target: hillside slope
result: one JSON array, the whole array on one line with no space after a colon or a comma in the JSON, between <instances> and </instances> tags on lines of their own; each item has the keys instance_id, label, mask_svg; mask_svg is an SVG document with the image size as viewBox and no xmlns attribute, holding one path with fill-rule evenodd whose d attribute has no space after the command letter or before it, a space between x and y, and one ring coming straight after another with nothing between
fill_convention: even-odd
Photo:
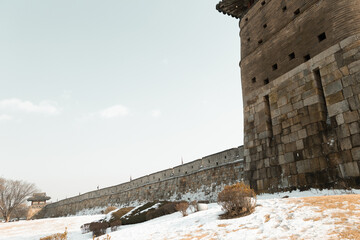
<instances>
[{"instance_id":1,"label":"hillside slope","mask_svg":"<svg viewBox=\"0 0 360 240\"><path fill-rule=\"evenodd\" d=\"M212 239L338 239L360 239L360 194L335 195L328 196L335 193L330 191L318 192L314 192L291 193L289 198L280 198L287 193L279 195L266 195L258 197L258 205L254 213L242 218L227 220L221 220L217 218L223 212L218 204L209 204L209 210L190 214L183 218L179 212L139 224L123 226L116 232L108 232L112 240L132 239L137 240L147 239L151 240L176 239L180 240L201 239L207 240ZM51 233L62 232L66 226L69 231L69 239L92 239L91 234L81 234L79 225L97 219L101 219L101 215L95 216L84 216L28 221L4 224L0 224L0 240L36 240Z\"/></svg>"}]
</instances>

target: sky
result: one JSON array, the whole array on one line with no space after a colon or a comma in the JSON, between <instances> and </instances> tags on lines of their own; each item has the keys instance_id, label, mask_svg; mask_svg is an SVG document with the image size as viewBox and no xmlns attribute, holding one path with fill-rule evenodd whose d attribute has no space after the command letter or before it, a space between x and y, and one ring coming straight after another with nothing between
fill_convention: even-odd
<instances>
[{"instance_id":1,"label":"sky","mask_svg":"<svg viewBox=\"0 0 360 240\"><path fill-rule=\"evenodd\" d=\"M37 0L0 0L0 177L27 181L35 184L42 192L46 192L54 201L73 196L100 188L119 184L158 171L179 165L182 158L184 163L243 144L242 100L239 63L240 57L240 45L238 20L221 14L214 8L219 0L176 1L162 0L147 1L143 0L124 1L120 0L65 0L59 1Z\"/></svg>"}]
</instances>

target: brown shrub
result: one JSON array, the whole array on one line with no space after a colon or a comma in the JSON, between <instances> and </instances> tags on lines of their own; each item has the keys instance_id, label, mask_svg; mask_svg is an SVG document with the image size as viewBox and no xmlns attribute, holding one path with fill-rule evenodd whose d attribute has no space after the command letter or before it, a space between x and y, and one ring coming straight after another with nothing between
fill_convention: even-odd
<instances>
[{"instance_id":1,"label":"brown shrub","mask_svg":"<svg viewBox=\"0 0 360 240\"><path fill-rule=\"evenodd\" d=\"M189 208L189 203L187 202L181 202L177 204L176 203L175 209L176 207L176 210L181 212L183 216L184 217L188 215L187 212L188 206Z\"/></svg>"},{"instance_id":2,"label":"brown shrub","mask_svg":"<svg viewBox=\"0 0 360 240\"><path fill-rule=\"evenodd\" d=\"M100 236L106 233L106 229L110 226L108 222L91 222L89 226L89 230L93 232L93 236L96 237Z\"/></svg>"},{"instance_id":3,"label":"brown shrub","mask_svg":"<svg viewBox=\"0 0 360 240\"><path fill-rule=\"evenodd\" d=\"M108 213L113 211L117 209L117 208L113 206L109 206L105 209L104 214L108 214Z\"/></svg>"},{"instance_id":4,"label":"brown shrub","mask_svg":"<svg viewBox=\"0 0 360 240\"><path fill-rule=\"evenodd\" d=\"M122 208L117 211L112 213L112 218L110 219L118 220L123 216L133 209L133 207L128 207L126 208Z\"/></svg>"},{"instance_id":5,"label":"brown shrub","mask_svg":"<svg viewBox=\"0 0 360 240\"><path fill-rule=\"evenodd\" d=\"M110 222L111 231L115 231L119 228L118 227L122 225L122 223L120 219L115 220Z\"/></svg>"},{"instance_id":6,"label":"brown shrub","mask_svg":"<svg viewBox=\"0 0 360 240\"><path fill-rule=\"evenodd\" d=\"M64 233L60 233L52 234L52 235L41 238L39 239L42 240L67 240L67 230L65 227L65 231Z\"/></svg>"},{"instance_id":7,"label":"brown shrub","mask_svg":"<svg viewBox=\"0 0 360 240\"><path fill-rule=\"evenodd\" d=\"M247 185L242 182L229 186L225 186L224 190L218 194L218 204L222 206L223 210L226 211L224 217L229 218L238 217L250 213L254 210L256 203L255 205L254 199L256 202L256 195L254 191Z\"/></svg>"},{"instance_id":8,"label":"brown shrub","mask_svg":"<svg viewBox=\"0 0 360 240\"><path fill-rule=\"evenodd\" d=\"M156 218L169 214L171 214L178 211L176 208L176 206L177 202L166 202L162 204L156 209L149 211L148 212L146 215L146 220L148 220Z\"/></svg>"}]
</instances>

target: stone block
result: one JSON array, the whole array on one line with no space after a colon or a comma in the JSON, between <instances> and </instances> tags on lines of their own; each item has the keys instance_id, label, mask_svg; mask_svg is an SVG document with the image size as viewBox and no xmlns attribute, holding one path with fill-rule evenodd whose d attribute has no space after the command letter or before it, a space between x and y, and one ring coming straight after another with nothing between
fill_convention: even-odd
<instances>
[{"instance_id":1,"label":"stone block","mask_svg":"<svg viewBox=\"0 0 360 240\"><path fill-rule=\"evenodd\" d=\"M289 163L290 170L290 174L293 175L297 174L297 172L296 163Z\"/></svg>"},{"instance_id":2,"label":"stone block","mask_svg":"<svg viewBox=\"0 0 360 240\"><path fill-rule=\"evenodd\" d=\"M304 104L302 100L300 101L299 101L293 104L293 109L295 109L296 110L301 108L304 107Z\"/></svg>"},{"instance_id":3,"label":"stone block","mask_svg":"<svg viewBox=\"0 0 360 240\"><path fill-rule=\"evenodd\" d=\"M257 186L258 190L263 190L264 189L263 180L257 180Z\"/></svg>"},{"instance_id":4,"label":"stone block","mask_svg":"<svg viewBox=\"0 0 360 240\"><path fill-rule=\"evenodd\" d=\"M340 68L340 70L343 76L348 76L349 74L349 70L347 66L344 66Z\"/></svg>"},{"instance_id":5,"label":"stone block","mask_svg":"<svg viewBox=\"0 0 360 240\"><path fill-rule=\"evenodd\" d=\"M343 89L344 94L344 98L346 99L353 96L353 94L352 87L350 86L348 86Z\"/></svg>"},{"instance_id":6,"label":"stone block","mask_svg":"<svg viewBox=\"0 0 360 240\"><path fill-rule=\"evenodd\" d=\"M349 75L349 76L344 77L342 80L343 87L351 86L355 84L356 80L354 76L353 75Z\"/></svg>"},{"instance_id":7,"label":"stone block","mask_svg":"<svg viewBox=\"0 0 360 240\"><path fill-rule=\"evenodd\" d=\"M354 161L360 161L360 147L355 147L357 148L353 148L351 151L352 156Z\"/></svg>"},{"instance_id":8,"label":"stone block","mask_svg":"<svg viewBox=\"0 0 360 240\"><path fill-rule=\"evenodd\" d=\"M339 126L337 130L336 129L338 137L341 138L345 138L350 136L350 133L349 128L346 124L342 124L344 125Z\"/></svg>"},{"instance_id":9,"label":"stone block","mask_svg":"<svg viewBox=\"0 0 360 240\"><path fill-rule=\"evenodd\" d=\"M341 149L342 150L348 150L352 148L351 140L350 137L345 138L341 139L340 143Z\"/></svg>"},{"instance_id":10,"label":"stone block","mask_svg":"<svg viewBox=\"0 0 360 240\"><path fill-rule=\"evenodd\" d=\"M290 127L292 133L297 132L302 129L302 128L301 124L295 124L297 125L292 125L291 128Z\"/></svg>"},{"instance_id":11,"label":"stone block","mask_svg":"<svg viewBox=\"0 0 360 240\"><path fill-rule=\"evenodd\" d=\"M296 142L290 142L292 143L285 144L285 152L290 153L288 152L293 152L297 150L296 146Z\"/></svg>"},{"instance_id":12,"label":"stone block","mask_svg":"<svg viewBox=\"0 0 360 240\"><path fill-rule=\"evenodd\" d=\"M282 165L281 166L282 176L289 176L290 174L290 165L288 164L284 164Z\"/></svg>"},{"instance_id":13,"label":"stone block","mask_svg":"<svg viewBox=\"0 0 360 240\"><path fill-rule=\"evenodd\" d=\"M263 160L259 160L257 161L256 162L256 169L260 169L264 167L264 161Z\"/></svg>"},{"instance_id":14,"label":"stone block","mask_svg":"<svg viewBox=\"0 0 360 240\"><path fill-rule=\"evenodd\" d=\"M266 168L270 167L270 160L271 159L267 158L265 159L264 160L264 164Z\"/></svg>"},{"instance_id":15,"label":"stone block","mask_svg":"<svg viewBox=\"0 0 360 240\"><path fill-rule=\"evenodd\" d=\"M360 133L360 129L359 122L354 122L350 124L349 125L350 134L353 134L351 135L358 133Z\"/></svg>"},{"instance_id":16,"label":"stone block","mask_svg":"<svg viewBox=\"0 0 360 240\"><path fill-rule=\"evenodd\" d=\"M332 105L328 106L328 113L330 117L332 117L339 114L344 112L349 111L349 105L347 101L345 100L340 102L339 102Z\"/></svg>"},{"instance_id":17,"label":"stone block","mask_svg":"<svg viewBox=\"0 0 360 240\"><path fill-rule=\"evenodd\" d=\"M280 109L278 108L274 109L271 111L271 114L272 118L275 118L281 115Z\"/></svg>"},{"instance_id":18,"label":"stone block","mask_svg":"<svg viewBox=\"0 0 360 240\"><path fill-rule=\"evenodd\" d=\"M360 134L355 134L351 136L351 142L353 147L357 147L360 146Z\"/></svg>"},{"instance_id":19,"label":"stone block","mask_svg":"<svg viewBox=\"0 0 360 240\"><path fill-rule=\"evenodd\" d=\"M304 100L304 106L307 106L321 102L322 102L322 97L321 99L320 95L315 95L310 97L309 97L305 99Z\"/></svg>"},{"instance_id":20,"label":"stone block","mask_svg":"<svg viewBox=\"0 0 360 240\"><path fill-rule=\"evenodd\" d=\"M267 175L267 171L266 168L263 168L259 170L259 178L262 179L266 178L267 177L266 173Z\"/></svg>"},{"instance_id":21,"label":"stone block","mask_svg":"<svg viewBox=\"0 0 360 240\"><path fill-rule=\"evenodd\" d=\"M298 140L297 142L296 140L296 146L297 150L301 150L304 149L304 144L302 140Z\"/></svg>"},{"instance_id":22,"label":"stone block","mask_svg":"<svg viewBox=\"0 0 360 240\"><path fill-rule=\"evenodd\" d=\"M311 167L309 161L310 160L304 160L296 162L296 169L299 174L308 172Z\"/></svg>"},{"instance_id":23,"label":"stone block","mask_svg":"<svg viewBox=\"0 0 360 240\"><path fill-rule=\"evenodd\" d=\"M285 156L283 155L281 155L277 158L279 158L279 164L282 165L286 163L285 158Z\"/></svg>"},{"instance_id":24,"label":"stone block","mask_svg":"<svg viewBox=\"0 0 360 240\"><path fill-rule=\"evenodd\" d=\"M344 116L345 123L359 122L359 113L356 111L348 111L350 112L346 112L343 114Z\"/></svg>"},{"instance_id":25,"label":"stone block","mask_svg":"<svg viewBox=\"0 0 360 240\"><path fill-rule=\"evenodd\" d=\"M328 106L329 106L342 101L344 100L344 97L342 91L339 91L339 92L332 94L326 97L326 102Z\"/></svg>"},{"instance_id":26,"label":"stone block","mask_svg":"<svg viewBox=\"0 0 360 240\"><path fill-rule=\"evenodd\" d=\"M286 136L282 136L281 139L282 143L287 144L291 141L290 140L289 135L284 135Z\"/></svg>"},{"instance_id":27,"label":"stone block","mask_svg":"<svg viewBox=\"0 0 360 240\"><path fill-rule=\"evenodd\" d=\"M282 114L286 114L292 111L293 109L292 104L287 104L285 105L280 108L281 115Z\"/></svg>"},{"instance_id":28,"label":"stone block","mask_svg":"<svg viewBox=\"0 0 360 240\"><path fill-rule=\"evenodd\" d=\"M287 104L288 104L288 98L286 96L283 96L279 97L279 98L277 102L278 107L281 107Z\"/></svg>"},{"instance_id":29,"label":"stone block","mask_svg":"<svg viewBox=\"0 0 360 240\"><path fill-rule=\"evenodd\" d=\"M325 86L324 87L324 94L326 97L337 92L342 90L343 88L341 80L337 80Z\"/></svg>"},{"instance_id":30,"label":"stone block","mask_svg":"<svg viewBox=\"0 0 360 240\"><path fill-rule=\"evenodd\" d=\"M358 165L356 161L352 162L350 162L342 164L338 167L340 167L341 174L342 172L343 177L355 177L360 176L359 169Z\"/></svg>"},{"instance_id":31,"label":"stone block","mask_svg":"<svg viewBox=\"0 0 360 240\"><path fill-rule=\"evenodd\" d=\"M350 74L352 74L356 73L360 71L360 60L353 62L348 65L349 70Z\"/></svg>"},{"instance_id":32,"label":"stone block","mask_svg":"<svg viewBox=\"0 0 360 240\"><path fill-rule=\"evenodd\" d=\"M350 45L351 44L357 41L358 39L357 35L352 35L354 36L351 36L341 41L340 44L341 49L343 49Z\"/></svg>"},{"instance_id":33,"label":"stone block","mask_svg":"<svg viewBox=\"0 0 360 240\"><path fill-rule=\"evenodd\" d=\"M320 69L321 75L324 76L330 74L334 71L338 69L338 66L336 62L331 62L331 63Z\"/></svg>"},{"instance_id":34,"label":"stone block","mask_svg":"<svg viewBox=\"0 0 360 240\"><path fill-rule=\"evenodd\" d=\"M313 123L306 126L307 135L310 136L311 136L318 133L319 132L318 125L315 123Z\"/></svg>"},{"instance_id":35,"label":"stone block","mask_svg":"<svg viewBox=\"0 0 360 240\"><path fill-rule=\"evenodd\" d=\"M294 157L293 152L287 152L289 153L285 153L284 158L285 163L290 163L294 162Z\"/></svg>"},{"instance_id":36,"label":"stone block","mask_svg":"<svg viewBox=\"0 0 360 240\"><path fill-rule=\"evenodd\" d=\"M359 110L360 102L360 97L354 96L352 97L351 97L347 99L349 104L349 106L351 111L355 111Z\"/></svg>"},{"instance_id":37,"label":"stone block","mask_svg":"<svg viewBox=\"0 0 360 240\"><path fill-rule=\"evenodd\" d=\"M269 168L271 169L271 174L273 178L279 178L280 174L281 174L279 168L280 170L279 166L277 166Z\"/></svg>"},{"instance_id":38,"label":"stone block","mask_svg":"<svg viewBox=\"0 0 360 240\"><path fill-rule=\"evenodd\" d=\"M336 117L336 121L338 125L340 125L344 124L345 120L344 121L344 117L342 113L338 114Z\"/></svg>"},{"instance_id":39,"label":"stone block","mask_svg":"<svg viewBox=\"0 0 360 240\"><path fill-rule=\"evenodd\" d=\"M276 135L280 134L282 130L281 125L275 125L277 126L273 126L273 134Z\"/></svg>"},{"instance_id":40,"label":"stone block","mask_svg":"<svg viewBox=\"0 0 360 240\"><path fill-rule=\"evenodd\" d=\"M298 136L297 132L293 132L289 134L289 138L290 142L294 142L298 140Z\"/></svg>"},{"instance_id":41,"label":"stone block","mask_svg":"<svg viewBox=\"0 0 360 240\"><path fill-rule=\"evenodd\" d=\"M310 165L311 170L309 170L313 172L320 171L320 165L319 160L318 158L314 158L310 160L309 159Z\"/></svg>"},{"instance_id":42,"label":"stone block","mask_svg":"<svg viewBox=\"0 0 360 240\"><path fill-rule=\"evenodd\" d=\"M358 53L358 49L352 49L348 51L343 54L343 58L345 59L353 56L357 53Z\"/></svg>"},{"instance_id":43,"label":"stone block","mask_svg":"<svg viewBox=\"0 0 360 240\"><path fill-rule=\"evenodd\" d=\"M307 134L306 129L302 129L298 131L298 135L299 139L303 139L307 137Z\"/></svg>"}]
</instances>

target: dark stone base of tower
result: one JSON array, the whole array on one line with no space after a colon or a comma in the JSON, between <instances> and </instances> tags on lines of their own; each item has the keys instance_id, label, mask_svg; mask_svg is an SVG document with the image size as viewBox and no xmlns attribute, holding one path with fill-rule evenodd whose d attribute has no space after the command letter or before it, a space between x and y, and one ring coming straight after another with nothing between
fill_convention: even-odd
<instances>
[{"instance_id":1,"label":"dark stone base of tower","mask_svg":"<svg viewBox=\"0 0 360 240\"><path fill-rule=\"evenodd\" d=\"M350 186L360 186L360 126L360 34L350 37L331 47L285 74L279 77L263 87L247 95L244 99L248 104L244 110L245 122L245 177L253 187L261 191L277 191L281 189L316 187L323 188L333 186L343 187Z\"/></svg>"},{"instance_id":2,"label":"dark stone base of tower","mask_svg":"<svg viewBox=\"0 0 360 240\"><path fill-rule=\"evenodd\" d=\"M245 158L244 177L258 192L267 191L280 191L286 189L318 187L318 188L360 186L360 42L360 0L264 0L260 1L246 0L223 0L216 6L219 11L240 19L241 53L241 70L244 106L244 122L245 126L244 153Z\"/></svg>"}]
</instances>

